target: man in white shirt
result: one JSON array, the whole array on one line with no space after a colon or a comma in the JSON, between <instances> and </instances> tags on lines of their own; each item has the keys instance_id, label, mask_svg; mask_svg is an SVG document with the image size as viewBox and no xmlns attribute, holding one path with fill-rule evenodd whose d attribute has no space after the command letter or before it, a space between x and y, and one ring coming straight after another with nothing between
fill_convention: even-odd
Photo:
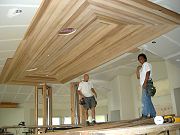
<instances>
[{"instance_id":1,"label":"man in white shirt","mask_svg":"<svg viewBox=\"0 0 180 135\"><path fill-rule=\"evenodd\" d=\"M151 80L152 78L152 68L151 64L147 62L147 58L145 54L144 55L143 53L138 55L138 60L140 63L142 65L137 67L136 75L137 73L137 78L140 79L140 84L142 88L142 117L145 118L149 117L152 118L156 116L156 112L151 99L151 96L147 94L147 86L148 80Z\"/></svg>"},{"instance_id":2,"label":"man in white shirt","mask_svg":"<svg viewBox=\"0 0 180 135\"><path fill-rule=\"evenodd\" d=\"M95 108L97 103L95 99L95 96L97 99L97 95L93 87L92 81L91 83L89 80L89 75L87 74L84 75L84 79L83 81L79 83L78 92L78 93L81 97L82 98L84 99L85 104L82 106L85 108L86 112L86 125L89 125L90 124L88 120L88 110L90 109L92 113L92 124L95 124L96 123L95 118Z\"/></svg>"}]
</instances>

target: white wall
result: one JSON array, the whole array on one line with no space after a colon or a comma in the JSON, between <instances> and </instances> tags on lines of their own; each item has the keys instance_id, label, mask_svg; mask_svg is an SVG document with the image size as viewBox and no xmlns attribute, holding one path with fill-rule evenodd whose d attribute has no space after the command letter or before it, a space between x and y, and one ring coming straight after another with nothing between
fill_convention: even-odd
<instances>
[{"instance_id":1,"label":"white wall","mask_svg":"<svg viewBox=\"0 0 180 135\"><path fill-rule=\"evenodd\" d=\"M20 104L19 108L1 108L0 111L0 126L9 126L18 125L21 121L25 121L26 125L34 125L34 103L32 102L33 103L28 103ZM53 107L53 117L61 117L59 118L69 117L71 116L70 105L70 104L61 105L60 103L56 104L54 102ZM96 115L104 115L108 114L108 110L107 106L98 105L96 109ZM42 117L42 104L39 104L38 116L41 117Z\"/></svg>"},{"instance_id":2,"label":"white wall","mask_svg":"<svg viewBox=\"0 0 180 135\"><path fill-rule=\"evenodd\" d=\"M17 125L22 121L24 121L24 109L22 108L1 108L0 111L0 126L6 126L13 125Z\"/></svg>"},{"instance_id":3,"label":"white wall","mask_svg":"<svg viewBox=\"0 0 180 135\"><path fill-rule=\"evenodd\" d=\"M167 71L168 71L169 87L171 92L171 96L173 107L173 113L177 115L180 115L180 114L177 114L177 112L179 108L176 107L180 107L180 103L176 102L175 100L175 96L174 89L179 88L180 88L180 68L168 61L166 61ZM180 99L180 95L177 95L176 96L177 99L177 96L179 96Z\"/></svg>"},{"instance_id":4,"label":"white wall","mask_svg":"<svg viewBox=\"0 0 180 135\"><path fill-rule=\"evenodd\" d=\"M109 121L114 120L112 121L116 121L120 120L120 113L119 115L117 114L118 116L111 118L112 113L113 113L112 111L120 110L120 106L119 91L119 79L120 78L116 77L110 82L110 87L111 91L108 92L108 111Z\"/></svg>"},{"instance_id":5,"label":"white wall","mask_svg":"<svg viewBox=\"0 0 180 135\"><path fill-rule=\"evenodd\" d=\"M121 118L124 119L132 119L135 117L134 113L135 115L134 110L134 100L132 86L131 80L130 76L125 76L119 75L120 87L120 106Z\"/></svg>"},{"instance_id":6,"label":"white wall","mask_svg":"<svg viewBox=\"0 0 180 135\"><path fill-rule=\"evenodd\" d=\"M158 62L150 62L152 65L152 69L153 67L152 71L153 75L152 76L154 81L163 80L163 79L167 79L168 76L167 69L165 61L160 61Z\"/></svg>"},{"instance_id":7,"label":"white wall","mask_svg":"<svg viewBox=\"0 0 180 135\"><path fill-rule=\"evenodd\" d=\"M110 84L112 89L109 93L108 103L109 116L111 116L111 111L120 110L120 119L122 120L127 119L131 119L135 117L134 108L134 102L133 93L132 89L131 80L130 76L125 76L119 75L113 79ZM111 118L110 119L111 121Z\"/></svg>"},{"instance_id":8,"label":"white wall","mask_svg":"<svg viewBox=\"0 0 180 135\"><path fill-rule=\"evenodd\" d=\"M137 78L136 74L132 74L134 75L131 75L132 89L133 93L134 105L134 114L137 119L140 115L141 103L141 94L142 96L141 92L142 92L140 87L139 80Z\"/></svg>"}]
</instances>

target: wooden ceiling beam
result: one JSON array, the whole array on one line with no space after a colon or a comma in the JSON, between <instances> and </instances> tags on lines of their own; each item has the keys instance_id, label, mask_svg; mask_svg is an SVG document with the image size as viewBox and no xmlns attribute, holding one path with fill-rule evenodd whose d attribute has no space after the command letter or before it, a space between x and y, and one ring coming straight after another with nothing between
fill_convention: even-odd
<instances>
[{"instance_id":1,"label":"wooden ceiling beam","mask_svg":"<svg viewBox=\"0 0 180 135\"><path fill-rule=\"evenodd\" d=\"M162 7L145 0L142 1L130 0L65 0L59 1L55 0L44 1L34 18L29 28L19 46L13 58L8 63L8 60L0 76L0 83L31 84L44 82L59 83L64 83L107 62L156 38L180 25L180 15ZM65 28L73 28L77 31L70 35L58 35L58 31ZM26 70L36 68L36 70L29 72Z\"/></svg>"}]
</instances>

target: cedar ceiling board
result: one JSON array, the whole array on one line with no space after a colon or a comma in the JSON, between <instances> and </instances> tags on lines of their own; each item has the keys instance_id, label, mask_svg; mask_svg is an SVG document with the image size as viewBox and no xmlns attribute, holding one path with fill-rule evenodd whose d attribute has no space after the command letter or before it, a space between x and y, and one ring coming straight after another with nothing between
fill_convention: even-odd
<instances>
[{"instance_id":1,"label":"cedar ceiling board","mask_svg":"<svg viewBox=\"0 0 180 135\"><path fill-rule=\"evenodd\" d=\"M8 69L4 70L1 75L2 83L9 82L16 83L25 81L29 83L46 81L57 82L65 82L78 76L124 53L137 47L142 44L147 42L169 31L174 28L180 23L180 15L157 5L147 1L121 0L67 0L61 1L51 0L49 3L44 1L44 2L36 15L25 36L17 50L13 59ZM121 33L118 35L127 35L127 37L131 37L133 32L138 36L134 36L133 41L127 38L123 38L117 37L118 44L116 42L115 35L113 27L111 32L110 30L101 30L105 32L98 32L102 35L101 39L99 35L93 37L94 32L87 31L93 23L97 22L97 19L101 24L99 30L104 27L109 27L119 25L120 29L119 31L126 27L130 27L134 25L130 31L140 27L140 29L128 34L128 32ZM65 37L61 36L62 37L57 36L57 33L60 28L65 28L70 27L78 28L74 34ZM25 70L36 67L39 66L39 70L29 73L25 72ZM79 42L83 35L91 37L90 41L87 41L88 37L84 39L83 43ZM88 63L84 58L87 58L93 61ZM113 42L112 46L107 47L109 42ZM96 24L92 29L96 28L100 24ZM46 73L51 75L49 77L45 77ZM110 36L112 40L105 40ZM113 33L112 38L108 33ZM82 43L89 47L85 48ZM51 53L49 58L46 56ZM90 24L89 20L93 20ZM109 26L104 26L109 23ZM168 26L163 29L165 25ZM143 34L143 33L145 33L145 39ZM140 23L143 26L139 26ZM85 22L85 26L83 26Z\"/></svg>"},{"instance_id":2,"label":"cedar ceiling board","mask_svg":"<svg viewBox=\"0 0 180 135\"><path fill-rule=\"evenodd\" d=\"M114 43L112 42L111 46L107 48L102 48L105 50L101 50L100 53L96 53L96 54L92 56L90 55L94 52L89 52L89 55L87 54L78 59L66 67L67 68L62 69L58 72L59 78L63 83L68 81L79 75L77 74L83 74L81 73L87 72L91 70L93 66L98 66L97 62L98 63L100 63L99 65L103 64L103 63L107 62L112 59L112 55L114 59L115 58L120 55L120 51L122 54L131 50L135 47L138 47L140 43L141 44L145 43L150 40L154 39L157 35L160 35L163 31L166 32L175 27L165 25L160 27L155 30L154 31L154 27L148 27L142 28L136 31L135 30L136 34L129 35L125 38ZM102 44L98 47L102 47L103 46L103 42ZM79 68L77 67L81 67L81 69ZM69 77L69 78L67 77L68 75ZM142 39L143 36L143 41ZM99 62L101 61L102 63ZM160 31L161 29L161 33Z\"/></svg>"},{"instance_id":3,"label":"cedar ceiling board","mask_svg":"<svg viewBox=\"0 0 180 135\"><path fill-rule=\"evenodd\" d=\"M67 53L68 55L68 51L64 51L67 50L71 50L70 46L68 46L65 44L71 41L72 41L72 37L70 36L62 37L64 36L58 36L53 43L48 45L49 47L45 48L48 50L41 51L43 54L39 53L38 54L39 57L36 57L34 61L36 61L30 66L35 67L39 67L43 70L40 71L40 70L33 72L33 74L38 74L42 73L42 75L46 74L51 75L51 71L52 72L50 69L52 64L54 67L57 62L58 63L57 61L59 58L58 59L55 57L59 56L60 58ZM50 55L51 56L49 60L47 56L48 55ZM90 19L90 21L95 18L93 17L89 17L91 18L93 19ZM54 60L56 63L54 64L53 65ZM89 22L87 23L88 25L89 27ZM82 36L77 35L82 38ZM80 30L82 29L80 28L79 28ZM54 70L54 69L55 68L51 69ZM27 71L26 74L28 74ZM98 29L99 25L97 28ZM74 47L76 46L71 46ZM47 52L45 53L42 52ZM84 24L86 24L85 22ZM83 34L85 34L84 32ZM62 55L61 53L62 51ZM59 64L61 64L60 62ZM29 74L31 74L30 72ZM92 16L92 13L91 14ZM36 66L33 66L34 65Z\"/></svg>"},{"instance_id":4,"label":"cedar ceiling board","mask_svg":"<svg viewBox=\"0 0 180 135\"><path fill-rule=\"evenodd\" d=\"M95 18L94 15L93 17L91 12L88 17L88 19L85 19L83 22L83 18L81 22L78 21L76 26L78 26L75 28L78 28L76 34L74 34L67 36L57 36L57 37L51 45L47 48L46 53L42 54L42 57L36 59L38 60L34 63L32 63L36 65L40 64L40 66L44 65L44 64L48 65L47 67L51 66L52 63L58 59L55 57L59 56L60 57L67 53L69 53L65 50L70 50L76 46L72 45L74 46L67 46L68 43L72 41L76 42L78 42L73 40L76 40L78 38L82 38L79 40L84 40L82 39L86 37L84 35L88 35L86 34L90 32L88 31L94 32L90 29L92 28L86 28L89 27L94 22ZM48 59L47 57L48 53L51 57L51 59ZM82 33L82 31L84 31L83 35L81 35L80 37L79 33L83 34ZM94 26L98 28L95 24ZM39 62L40 60L41 62L41 63ZM86 31L83 30L85 29Z\"/></svg>"},{"instance_id":5,"label":"cedar ceiling board","mask_svg":"<svg viewBox=\"0 0 180 135\"><path fill-rule=\"evenodd\" d=\"M118 26L114 28L113 31L109 32L108 33L108 34L99 40L97 41L99 42L95 42L94 46L93 46L86 51L86 52L79 55L79 57L75 57L73 61L73 62L77 62L77 59L83 59L84 61L88 60L88 58L94 55L99 53L100 52L104 49L112 45L114 41L115 42L119 40L119 39L124 37L128 35L130 33L136 30L137 29L137 25L136 27L134 26ZM59 71L63 70L60 67ZM68 64L68 65L73 63L72 62ZM113 34L117 32L118 32L117 34ZM91 42L93 41L88 41ZM93 40L92 38L91 40Z\"/></svg>"},{"instance_id":6,"label":"cedar ceiling board","mask_svg":"<svg viewBox=\"0 0 180 135\"><path fill-rule=\"evenodd\" d=\"M180 23L180 18L178 14L173 12L166 9L165 11L169 11L168 13L172 15L173 16L170 16L157 10L151 9L144 6L140 6L135 2L130 1L132 0L113 0L109 1L105 0L89 0L95 7L96 8L101 7L103 9L108 9L109 11L113 11L115 13L123 14L130 17L138 19L145 18L149 20L150 19L154 25L156 22L156 21L160 23L166 23L164 22L171 24L178 23L176 22ZM153 6L149 4L149 2L144 0L146 4L146 1L149 5L147 6ZM159 6L159 8L163 8L161 7ZM143 24L145 23L143 22L142 22Z\"/></svg>"},{"instance_id":7,"label":"cedar ceiling board","mask_svg":"<svg viewBox=\"0 0 180 135\"><path fill-rule=\"evenodd\" d=\"M41 45L44 40L47 36L51 34L52 24L50 26L46 27L45 27L47 23L48 25L49 19L55 26L53 29L55 29L56 25L57 25L57 19L54 17L52 17L53 11L55 12L55 10L54 6L57 7L57 5L60 7L56 8L56 12L58 12L58 18L62 21L60 25L62 26L73 14L79 7L76 6L75 9L74 9L70 8L75 4L73 3L77 2L77 5L81 6L84 2L83 0L79 1L78 0L71 2L71 0L63 1L59 2L54 0L51 4L47 10L41 10L38 12L45 12L43 16L40 20L37 18L36 17L35 21L37 20L40 22L34 27L37 27L37 29L31 28L31 25L30 28L34 30L30 35L26 37L26 43L25 43L20 44L21 48L19 47L15 54L14 60L15 59L17 59L13 61L12 64L15 68L16 65L16 69L19 69L19 65L21 68L24 64L24 66L26 65L22 62L26 62L33 58L28 55L33 54L38 50L38 47L41 47ZM7 74L6 81L10 79L12 74L10 73L14 72L12 68L11 68L10 72ZM41 38L39 34L43 34L41 33L46 34L46 37ZM20 71L20 69L19 72L16 72L17 77ZM69 13L67 12L71 9L71 12ZM54 35L57 35L57 32L55 32ZM34 41L38 41L38 44L34 44L37 42ZM32 44L31 42L35 42L35 43ZM27 51L22 51L23 49ZM62 17L66 16L65 17L65 18ZM43 31L43 32L41 31L42 29ZM68 4L68 8L67 6ZM55 19L56 21L54 21ZM39 42L40 40L41 42ZM32 50L33 48L33 52ZM46 13L47 12L49 13ZM68 14L65 14L66 13ZM59 27L60 29L60 26ZM26 44L26 47L25 45ZM22 53L23 52L25 53ZM22 55L23 54L25 55ZM19 60L20 59L22 60Z\"/></svg>"},{"instance_id":8,"label":"cedar ceiling board","mask_svg":"<svg viewBox=\"0 0 180 135\"><path fill-rule=\"evenodd\" d=\"M34 39L30 38L29 40L28 38L27 45L28 43L30 47L26 47L27 53L23 53L25 54L25 56L22 60L20 65L22 68L26 68L31 62L31 60L34 60L37 56L37 58L42 57L38 55L41 54L42 54L44 50L44 46L47 45L48 48L49 44L48 43L52 41L53 38L57 36L57 32L59 31L59 28L56 28L62 26L68 18L72 16L71 14L72 14L79 8L77 7L73 11L72 7L76 2L78 6L81 1L75 0L72 2L60 2L55 4L56 6L59 5L49 19L44 15L44 19L42 22L42 24L40 19L40 23L38 23L39 26L37 32L35 29L36 34L32 33ZM72 13L69 15L68 16L68 12L71 8ZM42 28L42 26L43 22L47 22L47 24L44 24L44 28ZM19 75L20 69L19 72L16 72L16 75L20 76ZM61 26L56 26L59 24L59 20L61 21L60 24ZM58 19L56 18L59 13ZM28 63L27 65L27 60L29 60ZM30 67L28 68L32 68L34 67ZM60 13L63 12L63 14ZM64 5L61 4L63 3ZM68 4L68 8L67 6ZM67 15L66 13L67 11ZM40 33L39 31L40 29ZM52 31L53 29L53 33Z\"/></svg>"},{"instance_id":9,"label":"cedar ceiling board","mask_svg":"<svg viewBox=\"0 0 180 135\"><path fill-rule=\"evenodd\" d=\"M75 47L71 49L66 51L61 57L56 60L57 63L59 63L56 68L57 69L61 68L68 65L69 64L76 58L81 57L82 53L85 53L90 49L92 49L92 48L96 42L103 38L106 34L114 29L117 25L108 23L102 23L95 20L93 24L94 26L91 28L90 26L91 31L90 34L88 29L87 31L87 35L85 34L86 32L82 32L79 36L83 38L77 39L77 43L76 41L75 43L73 39L71 42L69 42L67 46L70 46L74 44L76 44L79 46L73 46ZM57 71L53 69L52 71L56 72ZM123 27L125 26L120 26ZM80 51L81 53L79 53ZM84 34L86 35L83 35ZM85 45L86 44L88 45ZM70 54L72 55L69 55Z\"/></svg>"}]
</instances>

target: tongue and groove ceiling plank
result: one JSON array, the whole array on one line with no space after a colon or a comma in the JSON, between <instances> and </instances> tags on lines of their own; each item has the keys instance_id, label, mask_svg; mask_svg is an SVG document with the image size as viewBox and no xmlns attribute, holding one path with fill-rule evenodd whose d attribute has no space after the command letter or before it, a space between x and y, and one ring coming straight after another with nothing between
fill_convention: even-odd
<instances>
[{"instance_id":1,"label":"tongue and groove ceiling plank","mask_svg":"<svg viewBox=\"0 0 180 135\"><path fill-rule=\"evenodd\" d=\"M127 52L132 50L145 43L177 27L180 23L180 15L150 2L145 0L141 1L131 0L63 0L59 1L55 0L48 1L44 0L27 32L20 44L13 58L8 60L1 74L0 79L1 83L29 84L45 82L60 83L64 83L109 61ZM65 28L74 28L77 30L73 34L67 35L58 35L58 31ZM37 69L33 71L26 71L30 69Z\"/></svg>"}]
</instances>

